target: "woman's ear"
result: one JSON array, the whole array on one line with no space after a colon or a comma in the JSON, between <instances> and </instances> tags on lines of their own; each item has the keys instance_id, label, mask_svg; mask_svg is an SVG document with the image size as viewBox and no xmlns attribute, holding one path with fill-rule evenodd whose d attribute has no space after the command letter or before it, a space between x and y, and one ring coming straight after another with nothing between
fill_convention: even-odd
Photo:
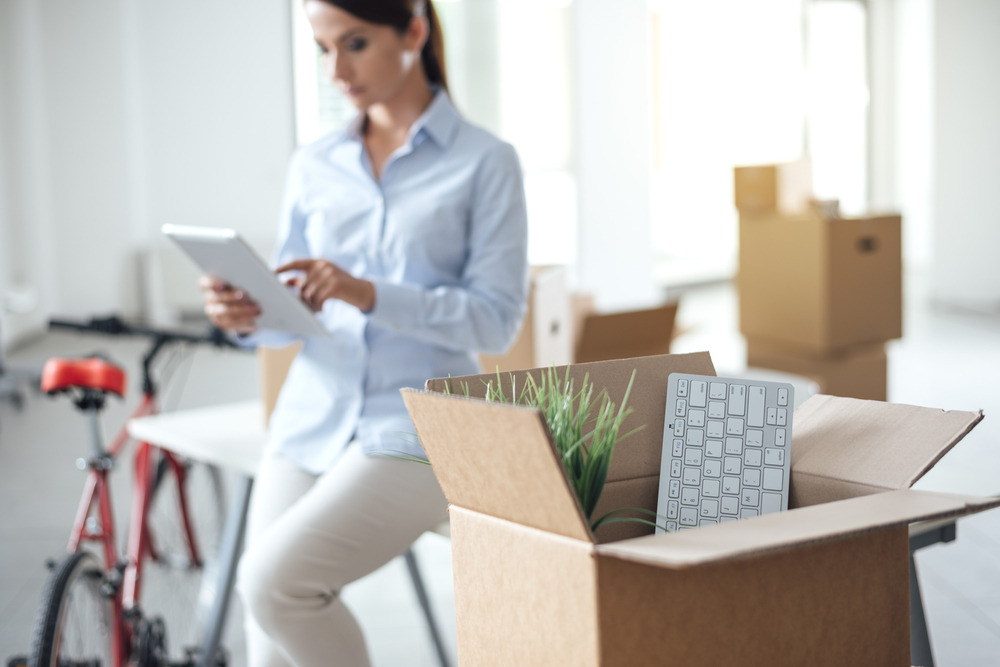
<instances>
[{"instance_id":1,"label":"woman's ear","mask_svg":"<svg viewBox=\"0 0 1000 667\"><path fill-rule=\"evenodd\" d=\"M413 17L410 22L404 37L406 50L420 54L429 37L430 28L428 19L424 13Z\"/></svg>"}]
</instances>

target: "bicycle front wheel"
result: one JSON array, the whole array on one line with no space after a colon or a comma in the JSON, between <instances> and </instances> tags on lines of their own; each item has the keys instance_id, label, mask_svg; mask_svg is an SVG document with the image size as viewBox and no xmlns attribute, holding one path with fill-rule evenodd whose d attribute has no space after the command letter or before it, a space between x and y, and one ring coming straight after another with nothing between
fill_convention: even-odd
<instances>
[{"instance_id":1,"label":"bicycle front wheel","mask_svg":"<svg viewBox=\"0 0 1000 667\"><path fill-rule=\"evenodd\" d=\"M146 520L151 556L145 560L139 602L144 617L148 619L161 618L165 627L167 659L174 661L183 660L190 649L200 648L207 616L216 595L217 556L225 515L225 492L221 471L215 466L173 456L181 471L182 483L167 456L163 451L152 462L153 489ZM198 561L192 560L191 547L193 542Z\"/></svg>"},{"instance_id":2,"label":"bicycle front wheel","mask_svg":"<svg viewBox=\"0 0 1000 667\"><path fill-rule=\"evenodd\" d=\"M78 551L65 557L54 569L44 589L32 636L28 667L115 667L113 645L116 635L112 600L101 593L103 569L97 558L88 551Z\"/></svg>"}]
</instances>

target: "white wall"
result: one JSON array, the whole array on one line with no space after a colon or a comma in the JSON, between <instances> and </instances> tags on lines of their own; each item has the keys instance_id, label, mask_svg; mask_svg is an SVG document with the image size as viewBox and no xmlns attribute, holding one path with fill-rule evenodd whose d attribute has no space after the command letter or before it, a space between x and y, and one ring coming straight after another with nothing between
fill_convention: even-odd
<instances>
[{"instance_id":1,"label":"white wall","mask_svg":"<svg viewBox=\"0 0 1000 667\"><path fill-rule=\"evenodd\" d=\"M939 0L935 6L934 135L934 204L935 238L934 293L938 300L970 307L1000 310L1000 263L996 260L1000 245L1000 83L1000 3L995 0Z\"/></svg>"},{"instance_id":2,"label":"white wall","mask_svg":"<svg viewBox=\"0 0 1000 667\"><path fill-rule=\"evenodd\" d=\"M576 121L576 165L579 209L578 236L578 266L579 288L595 295L598 308L610 310L649 305L658 299L652 276L653 256L650 232L650 146L648 82L648 8L646 0L574 0L575 24L574 42L576 69L575 93Z\"/></svg>"},{"instance_id":3,"label":"white wall","mask_svg":"<svg viewBox=\"0 0 1000 667\"><path fill-rule=\"evenodd\" d=\"M3 3L0 92L3 101L3 169L6 198L1 239L8 258L4 280L31 283L43 296L40 308L28 317L8 317L3 324L16 336L41 327L49 314L82 315L110 311L138 314L141 305L137 253L158 241L158 227L165 223L234 226L255 239L273 236L287 162L294 145L288 0L141 2L137 0L9 0Z\"/></svg>"}]
</instances>

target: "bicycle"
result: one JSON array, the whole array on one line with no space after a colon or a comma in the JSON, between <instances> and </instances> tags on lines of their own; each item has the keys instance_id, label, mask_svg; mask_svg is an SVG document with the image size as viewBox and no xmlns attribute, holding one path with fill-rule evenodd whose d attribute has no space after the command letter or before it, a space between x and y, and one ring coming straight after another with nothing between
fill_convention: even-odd
<instances>
[{"instance_id":1,"label":"bicycle","mask_svg":"<svg viewBox=\"0 0 1000 667\"><path fill-rule=\"evenodd\" d=\"M108 477L129 438L124 426L105 449L98 419L109 394L125 396L126 372L100 355L81 359L50 359L43 370L42 389L50 395L69 393L75 406L89 416L91 435L91 458L78 460L78 466L89 471L74 522L66 556L54 564L40 601L27 662L30 667L192 667L196 662L224 667L227 655L221 649L207 661L198 656L197 630L214 596L214 577L208 572L225 516L225 501L220 470L139 441L134 456L135 479L124 554L118 550ZM179 343L210 344L220 347L236 347L219 329L202 335L130 325L114 317L82 323L51 319L49 327L110 335L148 337L153 341L142 359L142 400L130 418L156 414L159 387L153 376L154 361L167 346ZM166 631L181 636L181 653L170 653ZM103 555L84 548L85 543L95 543Z\"/></svg>"}]
</instances>

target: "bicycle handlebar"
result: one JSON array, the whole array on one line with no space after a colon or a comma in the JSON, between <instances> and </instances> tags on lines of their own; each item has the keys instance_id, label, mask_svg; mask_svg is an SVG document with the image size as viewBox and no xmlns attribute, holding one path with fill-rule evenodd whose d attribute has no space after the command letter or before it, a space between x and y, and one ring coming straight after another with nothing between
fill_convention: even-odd
<instances>
[{"instance_id":1,"label":"bicycle handlebar","mask_svg":"<svg viewBox=\"0 0 1000 667\"><path fill-rule=\"evenodd\" d=\"M221 347L238 347L222 330L212 326L206 334L194 334L187 332L170 330L130 324L115 316L104 318L91 318L88 322L83 322L54 318L49 320L49 327L53 329L65 329L117 336L134 336L151 338L171 342L209 343Z\"/></svg>"}]
</instances>

